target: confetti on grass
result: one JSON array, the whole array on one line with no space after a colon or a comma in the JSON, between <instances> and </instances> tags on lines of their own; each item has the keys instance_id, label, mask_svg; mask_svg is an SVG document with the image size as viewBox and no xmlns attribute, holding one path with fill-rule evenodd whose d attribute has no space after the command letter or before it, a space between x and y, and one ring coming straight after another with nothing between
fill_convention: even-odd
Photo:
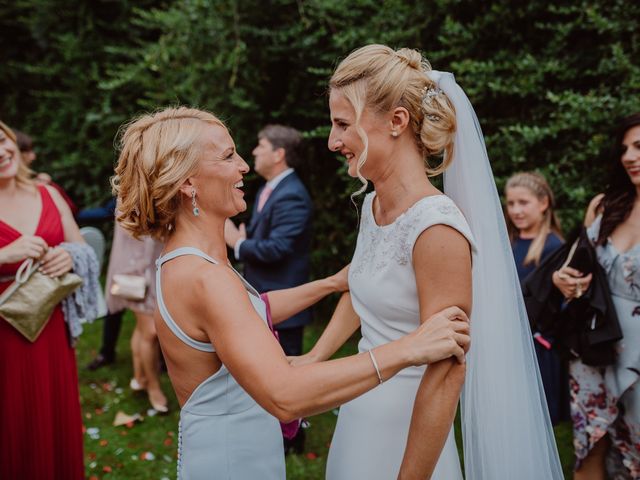
<instances>
[{"instance_id":1,"label":"confetti on grass","mask_svg":"<svg viewBox=\"0 0 640 480\"><path fill-rule=\"evenodd\" d=\"M140 454L140 459L143 460L151 461L155 460L155 455L151 452L144 452Z\"/></svg>"},{"instance_id":2,"label":"confetti on grass","mask_svg":"<svg viewBox=\"0 0 640 480\"><path fill-rule=\"evenodd\" d=\"M114 426L126 425L128 428L130 423L132 427L136 421L142 421L143 417L139 413L135 413L131 415L127 414L122 411L118 411L115 416L113 423Z\"/></svg>"}]
</instances>

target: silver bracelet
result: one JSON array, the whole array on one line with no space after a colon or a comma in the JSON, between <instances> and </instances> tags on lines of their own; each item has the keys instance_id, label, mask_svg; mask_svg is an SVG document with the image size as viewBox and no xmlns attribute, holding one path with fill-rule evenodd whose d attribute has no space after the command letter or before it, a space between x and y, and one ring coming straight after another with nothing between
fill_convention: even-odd
<instances>
[{"instance_id":1,"label":"silver bracelet","mask_svg":"<svg viewBox=\"0 0 640 480\"><path fill-rule=\"evenodd\" d=\"M369 354L374 367L380 384L384 383L377 363L377 362L373 353L372 349L368 350Z\"/></svg>"}]
</instances>

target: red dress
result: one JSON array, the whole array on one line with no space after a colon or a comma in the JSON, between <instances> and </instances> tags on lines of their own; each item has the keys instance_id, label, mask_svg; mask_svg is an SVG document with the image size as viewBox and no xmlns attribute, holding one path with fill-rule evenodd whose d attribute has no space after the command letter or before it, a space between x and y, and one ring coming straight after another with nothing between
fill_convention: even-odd
<instances>
[{"instance_id":1,"label":"red dress","mask_svg":"<svg viewBox=\"0 0 640 480\"><path fill-rule=\"evenodd\" d=\"M0 479L13 480L72 480L84 478L82 425L75 354L69 343L67 329L62 310L59 304L36 341L32 344L8 323L0 317ZM50 246L58 245L64 238L62 223L58 209L44 186L38 186L42 202L42 212L36 232ZM18 239L22 234L0 220L0 248ZM0 276L14 275L19 264L0 264ZM0 282L1 293L11 282Z\"/></svg>"}]
</instances>

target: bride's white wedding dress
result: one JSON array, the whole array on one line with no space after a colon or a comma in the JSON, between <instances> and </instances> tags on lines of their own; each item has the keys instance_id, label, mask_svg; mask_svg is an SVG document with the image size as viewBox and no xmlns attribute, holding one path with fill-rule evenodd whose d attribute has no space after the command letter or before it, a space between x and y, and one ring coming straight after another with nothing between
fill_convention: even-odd
<instances>
[{"instance_id":1,"label":"bride's white wedding dress","mask_svg":"<svg viewBox=\"0 0 640 480\"><path fill-rule=\"evenodd\" d=\"M353 306L361 320L362 337L358 350L362 352L397 339L416 329L421 324L416 281L412 261L413 247L419 235L433 225L444 224L457 230L465 236L474 249L474 242L468 225L460 211L449 197L442 195L423 197L390 225L378 226L373 216L372 203L375 196L375 191L365 197L362 209L362 219L355 252L349 272L349 284ZM384 383L341 407L329 454L326 476L328 480L389 480L397 477L405 450L414 401L425 367L412 367L403 370ZM431 480L462 480L461 469L452 428ZM439 293L434 285L434 296Z\"/></svg>"},{"instance_id":2,"label":"bride's white wedding dress","mask_svg":"<svg viewBox=\"0 0 640 480\"><path fill-rule=\"evenodd\" d=\"M469 99L449 72L425 71L455 107L457 126L451 167L444 174L445 196L427 197L419 201L391 225L380 227L375 224L371 208L375 194L366 196L356 252L350 270L349 281L354 307L361 318L363 338L359 346L360 352L401 336L417 327L419 320L418 300L411 259L414 242L420 233L433 224L449 225L462 233L473 246L473 279L472 346L467 355L467 368L461 403L466 480L560 480L564 478L546 405L526 313L501 207L479 123ZM405 447L414 398L422 373L421 369L407 369L386 383L342 407L328 459L327 476L328 480L391 480L396 478ZM457 480L462 476L451 434L432 477L436 480Z\"/></svg>"}]
</instances>

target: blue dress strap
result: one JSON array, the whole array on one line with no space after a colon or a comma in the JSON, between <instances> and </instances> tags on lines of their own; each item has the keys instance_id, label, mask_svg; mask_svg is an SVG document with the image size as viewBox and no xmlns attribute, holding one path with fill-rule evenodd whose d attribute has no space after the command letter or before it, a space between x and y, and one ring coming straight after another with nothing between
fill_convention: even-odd
<instances>
[{"instance_id":1,"label":"blue dress strap","mask_svg":"<svg viewBox=\"0 0 640 480\"><path fill-rule=\"evenodd\" d=\"M197 341L188 336L178 325L171 316L165 304L162 293L161 280L161 268L164 263L175 258L186 255L196 255L214 264L218 264L217 261L197 248L191 247L181 247L170 252L160 257L156 261L156 286L157 290L156 294L159 311L162 318L171 331L182 341L186 344L197 350L207 352L215 352L214 346L209 343Z\"/></svg>"}]
</instances>

